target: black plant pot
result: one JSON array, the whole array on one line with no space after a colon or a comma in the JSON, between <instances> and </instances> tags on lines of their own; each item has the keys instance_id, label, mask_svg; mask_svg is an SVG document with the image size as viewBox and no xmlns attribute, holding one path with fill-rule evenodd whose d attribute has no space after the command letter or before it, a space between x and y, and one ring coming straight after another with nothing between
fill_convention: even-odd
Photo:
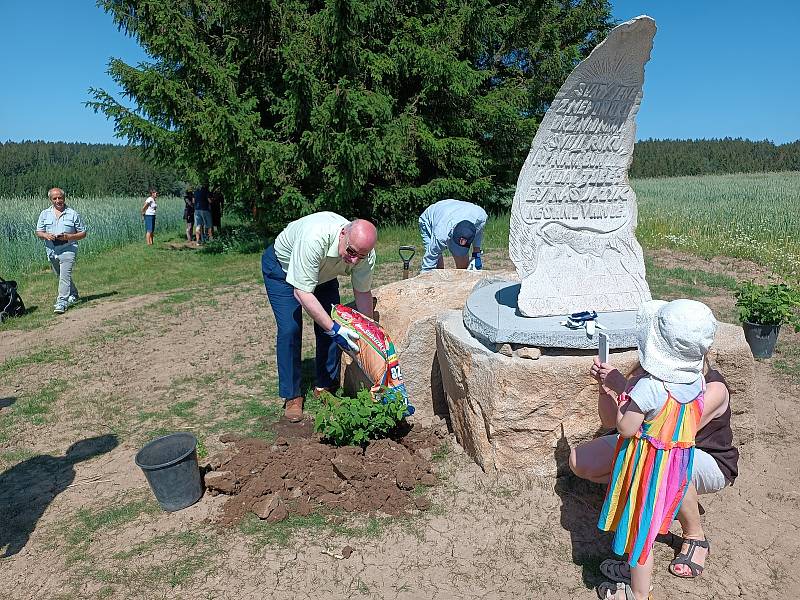
<instances>
[{"instance_id":1,"label":"black plant pot","mask_svg":"<svg viewBox=\"0 0 800 600\"><path fill-rule=\"evenodd\" d=\"M773 353L777 340L780 329L780 325L766 325L744 321L742 325L745 337L751 349L754 358L770 358Z\"/></svg>"}]
</instances>

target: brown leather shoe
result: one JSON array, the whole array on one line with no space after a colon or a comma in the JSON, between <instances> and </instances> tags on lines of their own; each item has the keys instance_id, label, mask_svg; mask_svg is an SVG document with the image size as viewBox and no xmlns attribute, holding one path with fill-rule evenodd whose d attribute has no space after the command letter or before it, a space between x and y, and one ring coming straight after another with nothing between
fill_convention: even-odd
<instances>
[{"instance_id":1,"label":"brown leather shoe","mask_svg":"<svg viewBox=\"0 0 800 600\"><path fill-rule=\"evenodd\" d=\"M285 412L284 412L286 419L292 422L300 422L303 418L303 396L298 396L298 397L287 399L285 403Z\"/></svg>"}]
</instances>

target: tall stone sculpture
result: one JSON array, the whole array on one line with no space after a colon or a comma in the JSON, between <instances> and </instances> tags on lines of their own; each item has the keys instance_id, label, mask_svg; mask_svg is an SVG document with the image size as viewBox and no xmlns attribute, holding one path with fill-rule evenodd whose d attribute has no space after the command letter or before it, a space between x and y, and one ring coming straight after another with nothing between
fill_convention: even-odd
<instances>
[{"instance_id":1,"label":"tall stone sculpture","mask_svg":"<svg viewBox=\"0 0 800 600\"><path fill-rule=\"evenodd\" d=\"M642 250L635 237L637 218L636 196L628 181L628 169L632 161L635 136L635 118L641 102L645 63L649 60L656 28L653 18L642 16L617 26L570 75L557 94L536 133L530 151L519 176L511 214L509 252L522 281L518 301L519 312L528 317L563 315L583 310L614 311L635 310L651 297L646 281Z\"/></svg>"}]
</instances>

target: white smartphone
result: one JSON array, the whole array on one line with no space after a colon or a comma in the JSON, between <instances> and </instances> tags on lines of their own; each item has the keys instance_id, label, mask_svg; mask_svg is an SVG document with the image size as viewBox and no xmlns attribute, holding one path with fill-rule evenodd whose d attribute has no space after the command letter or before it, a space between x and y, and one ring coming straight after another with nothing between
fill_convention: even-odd
<instances>
[{"instance_id":1,"label":"white smartphone","mask_svg":"<svg viewBox=\"0 0 800 600\"><path fill-rule=\"evenodd\" d=\"M607 363L609 359L609 353L608 338L607 334L602 332L598 332L598 353L599 359L601 363Z\"/></svg>"}]
</instances>

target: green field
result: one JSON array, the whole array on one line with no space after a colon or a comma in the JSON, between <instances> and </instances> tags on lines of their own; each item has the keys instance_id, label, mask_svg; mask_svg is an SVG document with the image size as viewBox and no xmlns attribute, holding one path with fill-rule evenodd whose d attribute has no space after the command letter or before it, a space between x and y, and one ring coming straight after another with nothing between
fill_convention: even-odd
<instances>
[{"instance_id":1,"label":"green field","mask_svg":"<svg viewBox=\"0 0 800 600\"><path fill-rule=\"evenodd\" d=\"M639 216L638 239L645 248L671 247L705 257L728 256L753 260L794 281L800 280L800 172L784 172L634 180L632 184L638 198Z\"/></svg>"},{"instance_id":2,"label":"green field","mask_svg":"<svg viewBox=\"0 0 800 600\"><path fill-rule=\"evenodd\" d=\"M43 242L34 235L39 213L50 205L49 200L45 197L12 197L0 198L0 276L9 279L39 268L48 268ZM138 240L144 240L144 227L140 211L145 198L125 197L69 198L67 204L82 214L89 233L86 239L79 243L81 255L85 256ZM175 232L183 227L183 201L176 197L158 197L157 233Z\"/></svg>"},{"instance_id":3,"label":"green field","mask_svg":"<svg viewBox=\"0 0 800 600\"><path fill-rule=\"evenodd\" d=\"M752 260L769 268L793 282L800 277L800 172L785 172L634 180L632 184L638 198L639 222L637 237L645 248L674 248L705 257L721 255ZM19 198L0 198L0 275L9 278L47 266L42 243L33 233L39 212L48 205L46 198ZM84 215L90 234L80 244L83 257L144 238L140 210L143 199L134 198L69 199L69 203ZM418 243L415 215L407 225L380 228L379 260L396 260L397 245ZM156 238L181 231L183 202L178 198L160 198ZM505 248L508 243L508 215L500 215L491 219L487 226L484 245L487 249Z\"/></svg>"}]
</instances>

